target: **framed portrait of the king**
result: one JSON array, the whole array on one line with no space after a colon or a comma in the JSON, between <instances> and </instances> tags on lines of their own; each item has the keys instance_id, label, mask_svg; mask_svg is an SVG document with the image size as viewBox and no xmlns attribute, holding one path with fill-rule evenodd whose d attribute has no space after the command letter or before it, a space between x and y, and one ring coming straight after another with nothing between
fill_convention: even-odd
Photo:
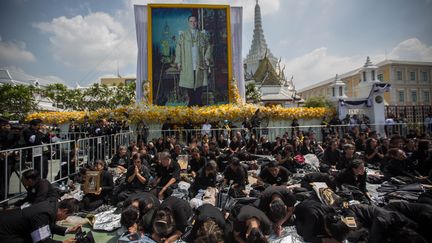
<instances>
[{"instance_id":1,"label":"framed portrait of the king","mask_svg":"<svg viewBox=\"0 0 432 243\"><path fill-rule=\"evenodd\" d=\"M229 102L229 82L231 75L231 60L230 13L228 5L165 4L148 4L148 71L151 93L150 98L152 104L164 106L203 106L225 104Z\"/></svg>"}]
</instances>

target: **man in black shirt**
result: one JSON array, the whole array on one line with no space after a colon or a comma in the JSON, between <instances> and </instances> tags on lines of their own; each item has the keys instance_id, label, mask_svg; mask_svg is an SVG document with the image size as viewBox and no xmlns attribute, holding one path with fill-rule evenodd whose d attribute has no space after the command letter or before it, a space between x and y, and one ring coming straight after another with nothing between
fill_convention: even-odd
<instances>
[{"instance_id":1,"label":"man in black shirt","mask_svg":"<svg viewBox=\"0 0 432 243\"><path fill-rule=\"evenodd\" d=\"M279 166L277 161L271 161L261 172L258 180L266 184L273 185L278 185L278 186L286 184L288 181L288 179L291 174L287 169L282 166Z\"/></svg>"},{"instance_id":2,"label":"man in black shirt","mask_svg":"<svg viewBox=\"0 0 432 243\"><path fill-rule=\"evenodd\" d=\"M16 209L0 212L0 242L5 243L19 243L30 242L53 243L60 243L62 242L51 239L51 234L65 235L67 233L74 233L80 226L68 228L61 227L56 225L56 221L64 220L65 219L76 211L76 199L66 199L60 202L52 202L44 201L22 209ZM65 243L70 243L75 242L74 237L63 241Z\"/></svg>"},{"instance_id":3,"label":"man in black shirt","mask_svg":"<svg viewBox=\"0 0 432 243\"><path fill-rule=\"evenodd\" d=\"M23 199L16 202L14 206L20 206L26 202L31 203L29 204L34 204L45 201L54 202L58 201L59 197L57 190L53 187L49 181L45 179L41 179L38 172L32 169L31 169L24 172L22 176L22 182L25 187L27 191L27 196Z\"/></svg>"},{"instance_id":4,"label":"man in black shirt","mask_svg":"<svg viewBox=\"0 0 432 243\"><path fill-rule=\"evenodd\" d=\"M226 185L230 185L231 183L232 188L235 188L244 189L246 184L247 176L248 176L246 171L242 165L240 164L240 160L236 157L231 157L229 166L225 168L224 175L224 184Z\"/></svg>"},{"instance_id":5,"label":"man in black shirt","mask_svg":"<svg viewBox=\"0 0 432 243\"><path fill-rule=\"evenodd\" d=\"M129 167L130 163L129 155L127 150L126 146L120 146L117 152L113 157L109 166L113 168L118 168L121 172L125 172L128 167Z\"/></svg>"},{"instance_id":6,"label":"man in black shirt","mask_svg":"<svg viewBox=\"0 0 432 243\"><path fill-rule=\"evenodd\" d=\"M161 152L159 156L160 162L156 169L156 174L157 176L153 182L153 185L157 187L153 191L158 197L161 201L165 197L172 193L172 187L175 187L177 182L180 180L180 166L176 161L172 160L170 154L167 152Z\"/></svg>"},{"instance_id":7,"label":"man in black shirt","mask_svg":"<svg viewBox=\"0 0 432 243\"><path fill-rule=\"evenodd\" d=\"M187 201L172 196L168 196L163 202L160 206L158 211L154 220L153 228L155 229L155 224L168 223L166 222L161 222L161 220L158 220L159 211L163 211L174 219L175 227L174 231L169 235L167 235L163 238L167 238L168 242L173 242L179 238L184 233L186 229L189 224L188 222L189 218L193 215L192 209ZM153 230L156 232L159 230Z\"/></svg>"},{"instance_id":8,"label":"man in black shirt","mask_svg":"<svg viewBox=\"0 0 432 243\"><path fill-rule=\"evenodd\" d=\"M268 215L270 220L274 222L273 227L276 234L280 235L282 231L282 225L289 220L294 210L294 206L296 202L296 199L292 192L284 186L270 186L265 189L261 194L258 203L258 208Z\"/></svg>"},{"instance_id":9,"label":"man in black shirt","mask_svg":"<svg viewBox=\"0 0 432 243\"><path fill-rule=\"evenodd\" d=\"M150 173L148 168L141 164L140 154L135 154L133 157L133 165L131 166L127 169L126 178L127 183L126 188L126 190L121 192L118 197L119 200L122 201L124 200L132 194L139 192L141 192L147 190L147 185L150 177Z\"/></svg>"},{"instance_id":10,"label":"man in black shirt","mask_svg":"<svg viewBox=\"0 0 432 243\"><path fill-rule=\"evenodd\" d=\"M201 156L198 148L193 148L192 150L191 157L192 157L190 161L189 160L190 169L190 173L192 173L192 177L196 177L197 173L204 167L207 162L206 158Z\"/></svg>"},{"instance_id":11,"label":"man in black shirt","mask_svg":"<svg viewBox=\"0 0 432 243\"><path fill-rule=\"evenodd\" d=\"M197 232L202 228L204 223L209 220L213 220L219 228L220 230L225 231L225 220L224 216L220 210L214 206L210 204L203 204L202 206L198 207L195 211L194 221L192 229L190 235L186 238L188 239L183 239L187 242L190 243L195 242L193 241L197 239ZM217 229L214 230L217 231ZM229 232L224 232L227 233Z\"/></svg>"},{"instance_id":12,"label":"man in black shirt","mask_svg":"<svg viewBox=\"0 0 432 243\"><path fill-rule=\"evenodd\" d=\"M339 189L342 185L346 184L357 187L359 189L363 192L365 193L367 192L366 185L366 173L363 160L357 159L348 164L347 168L343 169L337 176L336 179Z\"/></svg>"},{"instance_id":13,"label":"man in black shirt","mask_svg":"<svg viewBox=\"0 0 432 243\"><path fill-rule=\"evenodd\" d=\"M41 145L45 142L45 143L49 143L49 136L43 133L41 125L42 120L38 119L34 119L30 121L30 127L24 129L22 133L23 139L26 147ZM43 147L39 147L40 153L38 154L33 154L34 149L26 149L27 155L27 161L34 161L33 168L37 170L40 174L41 178L46 179L48 174L48 160L47 151L43 151Z\"/></svg>"},{"instance_id":14,"label":"man in black shirt","mask_svg":"<svg viewBox=\"0 0 432 243\"><path fill-rule=\"evenodd\" d=\"M238 214L235 216L234 227L234 237L239 243L251 242L259 239L266 240L266 235L270 234L271 223L267 216L260 210L254 207L247 205L240 207Z\"/></svg>"}]
</instances>

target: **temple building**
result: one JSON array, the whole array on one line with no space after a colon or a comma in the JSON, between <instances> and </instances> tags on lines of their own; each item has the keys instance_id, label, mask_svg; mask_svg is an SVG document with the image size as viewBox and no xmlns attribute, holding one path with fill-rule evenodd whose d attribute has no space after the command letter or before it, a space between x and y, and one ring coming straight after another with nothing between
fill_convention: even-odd
<instances>
[{"instance_id":1,"label":"temple building","mask_svg":"<svg viewBox=\"0 0 432 243\"><path fill-rule=\"evenodd\" d=\"M262 26L262 21L260 7L257 0L255 7L254 30L252 44L248 54L244 61L245 77L246 83L254 83L256 87L261 93L261 102L265 105L281 105L285 107L293 106L297 102L301 100L299 96L296 93L293 83L293 77L289 80L286 79L284 72L285 67L282 68L280 62L273 56L266 43Z\"/></svg>"}]
</instances>

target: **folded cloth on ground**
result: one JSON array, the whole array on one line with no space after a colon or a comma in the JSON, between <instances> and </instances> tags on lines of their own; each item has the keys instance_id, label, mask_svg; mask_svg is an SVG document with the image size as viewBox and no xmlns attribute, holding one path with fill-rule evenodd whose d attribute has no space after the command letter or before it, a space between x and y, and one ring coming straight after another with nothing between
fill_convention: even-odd
<instances>
[{"instance_id":1,"label":"folded cloth on ground","mask_svg":"<svg viewBox=\"0 0 432 243\"><path fill-rule=\"evenodd\" d=\"M57 222L57 225L65 227L68 227L78 225L83 225L90 224L90 223L89 219L80 217L78 216L70 216L65 219Z\"/></svg>"},{"instance_id":2,"label":"folded cloth on ground","mask_svg":"<svg viewBox=\"0 0 432 243\"><path fill-rule=\"evenodd\" d=\"M113 208L109 210L99 213L95 215L95 221L93 227L94 230L111 231L121 227L120 221L121 215L122 214L117 214L113 213L115 212L117 208Z\"/></svg>"},{"instance_id":3,"label":"folded cloth on ground","mask_svg":"<svg viewBox=\"0 0 432 243\"><path fill-rule=\"evenodd\" d=\"M301 238L303 237L299 236L295 227L296 226L285 226L287 227L283 227L282 235L279 237L278 238L275 234L271 234L269 237L269 242L274 243L301 243L306 242Z\"/></svg>"}]
</instances>

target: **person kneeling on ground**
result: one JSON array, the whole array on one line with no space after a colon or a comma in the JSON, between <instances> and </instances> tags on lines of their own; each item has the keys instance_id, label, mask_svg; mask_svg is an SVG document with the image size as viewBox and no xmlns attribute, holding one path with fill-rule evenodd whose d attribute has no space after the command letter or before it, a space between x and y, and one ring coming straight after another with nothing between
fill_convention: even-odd
<instances>
[{"instance_id":1,"label":"person kneeling on ground","mask_svg":"<svg viewBox=\"0 0 432 243\"><path fill-rule=\"evenodd\" d=\"M127 182L125 190L121 192L118 196L119 201L123 201L131 195L148 190L148 187L147 187L150 176L150 173L148 168L142 164L141 157L140 159L140 154L135 154L132 159L134 164L127 169L126 178L126 182Z\"/></svg>"},{"instance_id":2,"label":"person kneeling on ground","mask_svg":"<svg viewBox=\"0 0 432 243\"><path fill-rule=\"evenodd\" d=\"M264 243L268 242L267 236L270 232L271 223L267 216L260 210L254 207L247 205L242 206L238 206L242 208L240 208L237 215L235 217L233 230L234 238L237 242L242 243Z\"/></svg>"},{"instance_id":3,"label":"person kneeling on ground","mask_svg":"<svg viewBox=\"0 0 432 243\"><path fill-rule=\"evenodd\" d=\"M153 220L153 231L152 238L158 242L173 242L179 239L181 235L185 232L186 228L188 225L188 219L192 216L193 212L192 209L187 201L171 196L170 196L162 203Z\"/></svg>"},{"instance_id":4,"label":"person kneeling on ground","mask_svg":"<svg viewBox=\"0 0 432 243\"><path fill-rule=\"evenodd\" d=\"M289 220L294 210L294 206L296 202L296 199L292 192L284 186L270 186L263 191L260 196L258 203L258 209L262 210L269 218L273 223L273 228L276 235L280 236L282 233L282 225Z\"/></svg>"},{"instance_id":5,"label":"person kneeling on ground","mask_svg":"<svg viewBox=\"0 0 432 243\"><path fill-rule=\"evenodd\" d=\"M177 184L180 179L180 167L177 161L172 160L170 154L167 152L161 152L159 155L160 162L157 166L156 171L157 176L152 184L157 188L152 190L152 194L153 193L158 196L159 199L162 200L168 196L172 194L173 188L177 187Z\"/></svg>"},{"instance_id":6,"label":"person kneeling on ground","mask_svg":"<svg viewBox=\"0 0 432 243\"><path fill-rule=\"evenodd\" d=\"M13 205L20 206L27 202L31 204L35 204L44 201L57 202L59 198L59 195L57 191L47 179L41 179L38 171L31 169L26 171L22 174L22 178L21 180L27 191L27 196L23 199L18 201Z\"/></svg>"},{"instance_id":7,"label":"person kneeling on ground","mask_svg":"<svg viewBox=\"0 0 432 243\"><path fill-rule=\"evenodd\" d=\"M53 243L62 243L58 241L51 239L51 234L55 234L64 235L68 233L74 233L82 226L77 226L68 228L57 226L56 222L65 219L76 211L77 207L77 201L74 199L66 199L59 202L52 202L46 201L35 204L32 205L23 209L16 209L0 212L0 242L5 243L19 243L30 242ZM70 243L75 242L75 238L70 238L62 242L64 243Z\"/></svg>"},{"instance_id":8,"label":"person kneeling on ground","mask_svg":"<svg viewBox=\"0 0 432 243\"><path fill-rule=\"evenodd\" d=\"M98 190L94 193L87 193L84 197L80 204L80 209L90 211L94 210L103 204L108 202L109 198L112 193L113 188L114 184L112 175L107 171L105 169L105 162L102 160L97 160L95 163L95 170L100 172L99 181L99 186Z\"/></svg>"}]
</instances>

